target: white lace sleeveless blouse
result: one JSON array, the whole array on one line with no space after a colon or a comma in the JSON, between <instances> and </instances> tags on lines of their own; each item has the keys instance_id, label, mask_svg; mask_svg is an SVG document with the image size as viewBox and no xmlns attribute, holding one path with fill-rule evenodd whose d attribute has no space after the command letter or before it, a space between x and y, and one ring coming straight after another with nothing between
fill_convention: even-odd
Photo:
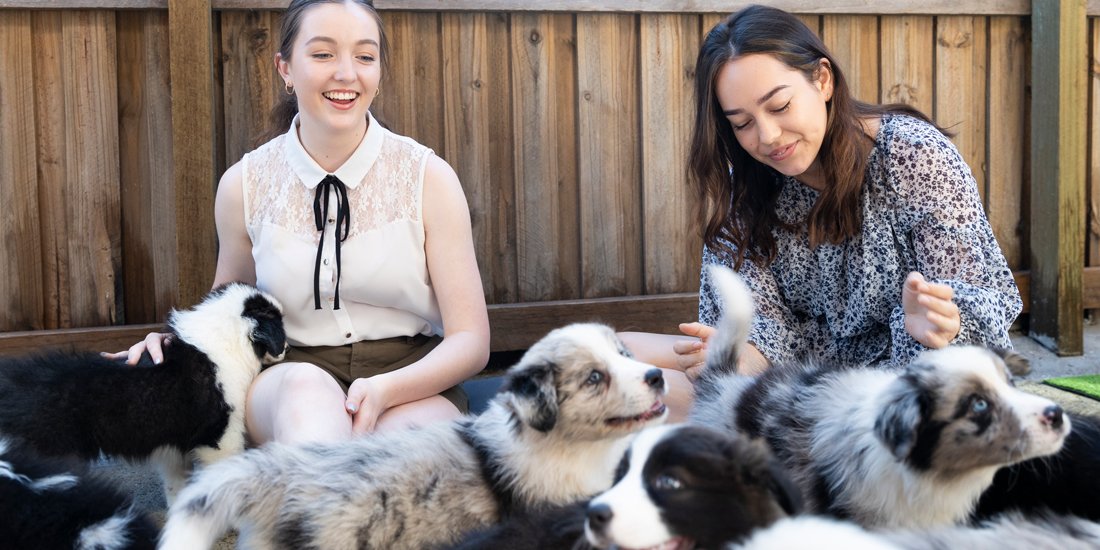
<instances>
[{"instance_id":1,"label":"white lace sleeveless blouse","mask_svg":"<svg viewBox=\"0 0 1100 550\"><path fill-rule=\"evenodd\" d=\"M423 179L426 163L432 151L411 139L385 130L371 115L368 131L352 157L333 174L345 184L350 208L350 233L342 243L338 309L333 308L337 281L335 232L336 193L330 194L319 275L321 310L314 309L314 273L320 233L316 228L313 209L316 187L327 174L306 152L297 136L297 117L287 132L245 155L243 163L244 216L255 262L258 287L274 295L284 305L286 329L290 344L304 346L340 345L359 341L420 334L442 335L442 319L427 269L422 208Z\"/></svg>"}]
</instances>

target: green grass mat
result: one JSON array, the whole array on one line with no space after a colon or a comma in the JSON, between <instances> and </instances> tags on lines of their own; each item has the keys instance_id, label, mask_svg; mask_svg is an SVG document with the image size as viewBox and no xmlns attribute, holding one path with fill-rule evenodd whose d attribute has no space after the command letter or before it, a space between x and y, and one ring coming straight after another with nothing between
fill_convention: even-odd
<instances>
[{"instance_id":1,"label":"green grass mat","mask_svg":"<svg viewBox=\"0 0 1100 550\"><path fill-rule=\"evenodd\" d=\"M1061 389L1085 396L1096 400L1100 400L1100 375L1085 375L1083 376L1053 378L1044 380L1043 383Z\"/></svg>"}]
</instances>

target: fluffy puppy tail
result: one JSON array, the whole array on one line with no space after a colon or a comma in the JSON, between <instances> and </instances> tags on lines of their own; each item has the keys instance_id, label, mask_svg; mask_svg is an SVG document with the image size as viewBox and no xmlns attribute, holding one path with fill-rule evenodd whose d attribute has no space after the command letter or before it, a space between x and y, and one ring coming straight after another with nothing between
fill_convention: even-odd
<instances>
[{"instance_id":1,"label":"fluffy puppy tail","mask_svg":"<svg viewBox=\"0 0 1100 550\"><path fill-rule=\"evenodd\" d=\"M162 550L192 550L209 549L231 528L240 526L240 520L248 512L247 507L260 505L265 496L259 485L264 477L254 461L247 460L254 451L209 466L199 471L189 484L181 491L169 510L167 520L162 530L158 548Z\"/></svg>"},{"instance_id":2,"label":"fluffy puppy tail","mask_svg":"<svg viewBox=\"0 0 1100 550\"><path fill-rule=\"evenodd\" d=\"M747 344L749 331L754 313L754 306L751 292L740 276L727 268L719 266L709 266L710 277L722 302L722 315L715 334L708 340L706 364L699 380L703 382L735 374L741 353Z\"/></svg>"}]
</instances>

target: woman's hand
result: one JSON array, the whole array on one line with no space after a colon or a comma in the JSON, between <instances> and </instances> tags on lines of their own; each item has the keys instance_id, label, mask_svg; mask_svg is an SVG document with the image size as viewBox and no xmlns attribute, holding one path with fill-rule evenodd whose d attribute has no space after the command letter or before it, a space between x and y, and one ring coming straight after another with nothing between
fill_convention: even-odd
<instances>
[{"instance_id":1,"label":"woman's hand","mask_svg":"<svg viewBox=\"0 0 1100 550\"><path fill-rule=\"evenodd\" d=\"M696 322L679 324L679 329L683 334L696 338L691 340L679 340L673 344L673 349L676 354L676 367L684 373L693 382L701 372L706 360L706 345L708 338L716 332L715 328Z\"/></svg>"},{"instance_id":2,"label":"woman's hand","mask_svg":"<svg viewBox=\"0 0 1100 550\"><path fill-rule=\"evenodd\" d=\"M125 359L126 364L133 365L137 364L144 352L148 351L149 355L155 364L160 364L164 358L163 348L171 344L171 335L168 333L157 333L153 332L148 334L144 340L140 341L132 346L127 350L115 353L101 353L101 355L107 358L117 360Z\"/></svg>"},{"instance_id":3,"label":"woman's hand","mask_svg":"<svg viewBox=\"0 0 1100 550\"><path fill-rule=\"evenodd\" d=\"M385 387L381 382L380 375L367 378L356 379L350 386L345 404L346 411L353 416L352 429L353 436L357 436L370 433L374 431L378 419L388 407Z\"/></svg>"},{"instance_id":4,"label":"woman's hand","mask_svg":"<svg viewBox=\"0 0 1100 550\"><path fill-rule=\"evenodd\" d=\"M961 319L958 306L953 302L953 289L947 285L928 282L919 272L911 272L905 280L902 293L902 303L904 314L904 325L906 330L916 341L929 348L936 349L944 347L958 335L961 327Z\"/></svg>"}]
</instances>

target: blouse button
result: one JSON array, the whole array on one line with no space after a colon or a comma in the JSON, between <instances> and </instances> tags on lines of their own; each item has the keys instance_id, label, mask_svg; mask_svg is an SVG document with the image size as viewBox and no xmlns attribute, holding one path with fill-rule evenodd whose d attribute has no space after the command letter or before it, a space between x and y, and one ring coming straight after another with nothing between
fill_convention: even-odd
<instances>
[{"instance_id":1,"label":"blouse button","mask_svg":"<svg viewBox=\"0 0 1100 550\"><path fill-rule=\"evenodd\" d=\"M352 334L350 333L346 333L345 336L345 338L351 338L352 336Z\"/></svg>"},{"instance_id":2,"label":"blouse button","mask_svg":"<svg viewBox=\"0 0 1100 550\"><path fill-rule=\"evenodd\" d=\"M330 218L326 221L330 224L335 223L335 219L334 218Z\"/></svg>"},{"instance_id":3,"label":"blouse button","mask_svg":"<svg viewBox=\"0 0 1100 550\"><path fill-rule=\"evenodd\" d=\"M329 258L328 260L327 258L323 260L323 264L327 266L328 264L329 266Z\"/></svg>"}]
</instances>

